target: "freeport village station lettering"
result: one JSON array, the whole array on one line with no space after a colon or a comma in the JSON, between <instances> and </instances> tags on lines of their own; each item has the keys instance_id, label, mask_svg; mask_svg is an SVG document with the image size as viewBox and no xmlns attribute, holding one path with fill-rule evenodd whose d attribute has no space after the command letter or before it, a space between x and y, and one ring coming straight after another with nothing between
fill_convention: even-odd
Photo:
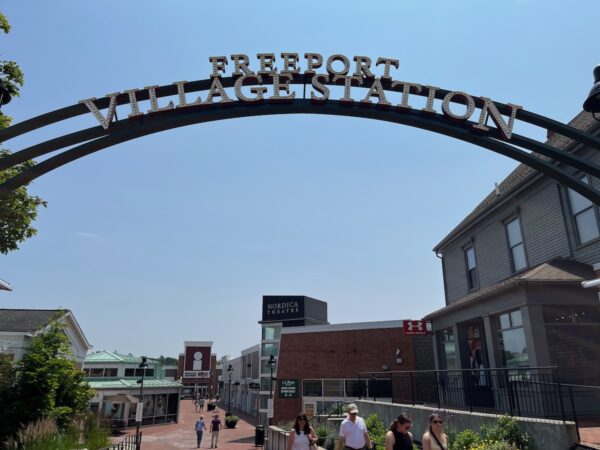
<instances>
[{"instance_id":1,"label":"freeport village station lettering","mask_svg":"<svg viewBox=\"0 0 600 450\"><path fill-rule=\"evenodd\" d=\"M184 126L243 117L289 114L317 114L364 118L411 126L455 138L504 155L529 166L579 193L594 203L600 204L600 191L576 175L577 170L600 179L600 166L578 156L558 140L539 141L518 133L521 129L513 129L516 122L532 125L547 131L544 135L557 135L600 151L600 138L577 128L526 110L515 104L494 101L487 97L471 95L463 91L442 89L435 86L399 80L400 61L392 58L359 56L347 57L338 53L327 57L317 53L305 53L302 58L296 53L259 53L252 60L245 54L209 57L210 78L127 90L89 99L34 117L0 130L0 142L82 115L92 114L100 124L38 142L1 159L0 170L61 150L0 184L0 199L16 189L57 168L98 151L133 139Z\"/></svg>"},{"instance_id":2,"label":"freeport village station lettering","mask_svg":"<svg viewBox=\"0 0 600 450\"><path fill-rule=\"evenodd\" d=\"M108 129L116 118L117 98L126 94L130 108L129 119L138 119L147 114L156 114L184 108L199 108L215 105L254 104L266 102L281 103L294 102L298 94L290 84L303 84L302 98L306 98L306 89L308 84L310 101L314 104L323 104L332 99L337 99L341 105L372 106L394 110L400 113L409 113L439 114L434 102L439 88L394 79L391 72L399 69L400 64L398 59L378 57L373 65L372 59L366 56L354 56L351 60L342 54L334 54L325 59L320 53L305 53L302 62L298 53L281 53L279 60L274 53L259 53L252 64L246 54L208 57L212 68L210 75L211 85L203 99L200 95L190 100L187 80L175 82L177 102L169 101L161 106L158 100L159 86L146 86L150 108L144 113L141 109L138 88L105 95L109 100L106 114L102 114L96 103L97 99L92 98L81 101L97 119L104 129ZM503 117L492 100L486 97L477 97L461 91L449 91L443 97L441 107L442 116L456 122L468 121L479 107L479 115L470 127L474 130L484 133L489 131L488 118L492 119L503 140L510 140L516 113L523 107L508 103L507 120ZM223 82L223 75L227 75L227 67L231 63L231 76L234 81L228 92ZM423 104L418 105L415 96L420 96ZM296 77L302 77L303 82L299 83ZM373 71L380 72L378 77Z\"/></svg>"}]
</instances>

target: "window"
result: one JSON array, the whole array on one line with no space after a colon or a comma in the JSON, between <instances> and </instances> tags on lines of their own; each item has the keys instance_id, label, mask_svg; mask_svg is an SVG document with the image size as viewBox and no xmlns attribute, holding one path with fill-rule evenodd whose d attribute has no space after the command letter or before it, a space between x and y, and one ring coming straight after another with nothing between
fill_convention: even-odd
<instances>
[{"instance_id":1,"label":"window","mask_svg":"<svg viewBox=\"0 0 600 450\"><path fill-rule=\"evenodd\" d=\"M519 216L507 222L506 225L506 231L511 257L513 271L516 272L526 268L527 266L525 251L522 235Z\"/></svg>"},{"instance_id":2,"label":"window","mask_svg":"<svg viewBox=\"0 0 600 450\"><path fill-rule=\"evenodd\" d=\"M104 375L104 368L90 368L90 377L103 377Z\"/></svg>"},{"instance_id":3,"label":"window","mask_svg":"<svg viewBox=\"0 0 600 450\"><path fill-rule=\"evenodd\" d=\"M262 346L262 353L261 351L262 356L272 356L270 355L277 356L278 354L278 350L279 344L277 343L263 343Z\"/></svg>"},{"instance_id":4,"label":"window","mask_svg":"<svg viewBox=\"0 0 600 450\"><path fill-rule=\"evenodd\" d=\"M324 379L323 382L323 396L328 397L344 397L344 380L338 379Z\"/></svg>"},{"instance_id":5,"label":"window","mask_svg":"<svg viewBox=\"0 0 600 450\"><path fill-rule=\"evenodd\" d=\"M269 360L267 359L263 359L261 362L261 373L264 374L270 374L271 368L270 370L270 365L268 364ZM277 369L277 359L275 359L275 365L273 365L273 373L275 373Z\"/></svg>"},{"instance_id":6,"label":"window","mask_svg":"<svg viewBox=\"0 0 600 450\"><path fill-rule=\"evenodd\" d=\"M130 368L126 368L125 371L125 377L141 377L143 373L143 369L137 368L138 369ZM146 369L145 373L145 377L153 377L154 375L154 369Z\"/></svg>"},{"instance_id":7,"label":"window","mask_svg":"<svg viewBox=\"0 0 600 450\"><path fill-rule=\"evenodd\" d=\"M265 340L276 340L280 339L281 331L281 327L279 326L263 326L262 331L262 339Z\"/></svg>"},{"instance_id":8,"label":"window","mask_svg":"<svg viewBox=\"0 0 600 450\"><path fill-rule=\"evenodd\" d=\"M345 380L346 397L356 398L360 397L365 396L366 390L366 380L353 380L347 379L349 380Z\"/></svg>"},{"instance_id":9,"label":"window","mask_svg":"<svg viewBox=\"0 0 600 450\"><path fill-rule=\"evenodd\" d=\"M577 232L578 239L580 244L583 244L593 239L597 238L600 234L598 226L595 208L592 202L578 193L570 189L569 188L568 192L573 219ZM578 178L579 180L589 185L589 179L586 174Z\"/></svg>"},{"instance_id":10,"label":"window","mask_svg":"<svg viewBox=\"0 0 600 450\"><path fill-rule=\"evenodd\" d=\"M470 246L464 249L467 274L467 278L468 286L469 290L477 289L479 287L479 283L476 263L474 246Z\"/></svg>"},{"instance_id":11,"label":"window","mask_svg":"<svg viewBox=\"0 0 600 450\"><path fill-rule=\"evenodd\" d=\"M441 350L442 367L448 370L452 370L456 369L456 346L453 331L451 328L442 331L438 333L439 347Z\"/></svg>"},{"instance_id":12,"label":"window","mask_svg":"<svg viewBox=\"0 0 600 450\"><path fill-rule=\"evenodd\" d=\"M303 380L303 396L316 396L321 397L323 393L322 384L322 380Z\"/></svg>"},{"instance_id":13,"label":"window","mask_svg":"<svg viewBox=\"0 0 600 450\"><path fill-rule=\"evenodd\" d=\"M504 367L509 368L527 367L529 363L524 332L522 316L520 310L515 310L500 315L498 319L499 325L499 339L502 351L502 359Z\"/></svg>"},{"instance_id":14,"label":"window","mask_svg":"<svg viewBox=\"0 0 600 450\"><path fill-rule=\"evenodd\" d=\"M106 368L105 370L104 377L117 377L117 368Z\"/></svg>"}]
</instances>

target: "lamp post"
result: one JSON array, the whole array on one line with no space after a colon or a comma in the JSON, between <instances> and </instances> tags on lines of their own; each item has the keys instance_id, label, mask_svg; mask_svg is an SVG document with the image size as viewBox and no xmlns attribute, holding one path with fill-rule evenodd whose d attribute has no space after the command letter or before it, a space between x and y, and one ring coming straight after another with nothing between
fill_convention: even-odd
<instances>
[{"instance_id":1,"label":"lamp post","mask_svg":"<svg viewBox=\"0 0 600 450\"><path fill-rule=\"evenodd\" d=\"M229 364L227 371L229 375L229 379L228 396L228 414L231 414L231 389L232 375L233 369L231 364Z\"/></svg>"},{"instance_id":2,"label":"lamp post","mask_svg":"<svg viewBox=\"0 0 600 450\"><path fill-rule=\"evenodd\" d=\"M141 446L141 442L140 427L141 422L143 413L143 384L146 370L148 366L146 357L142 357L142 360L138 368L142 370L142 376L141 380L136 381L140 384L140 394L139 392L142 413L141 413L138 421L136 416L137 425L136 423L136 450L140 450Z\"/></svg>"},{"instance_id":3,"label":"lamp post","mask_svg":"<svg viewBox=\"0 0 600 450\"><path fill-rule=\"evenodd\" d=\"M276 361L274 355L270 355L268 362L268 363L270 370L270 392L269 403L272 409L273 407L273 371L276 364ZM271 420L270 416L268 419L269 425L270 425Z\"/></svg>"},{"instance_id":4,"label":"lamp post","mask_svg":"<svg viewBox=\"0 0 600 450\"><path fill-rule=\"evenodd\" d=\"M594 76L594 84L592 88L589 93L587 98L583 104L583 108L584 110L592 113L594 119L598 121L599 120L596 116L596 113L600 113L600 65L595 67L593 72Z\"/></svg>"}]
</instances>

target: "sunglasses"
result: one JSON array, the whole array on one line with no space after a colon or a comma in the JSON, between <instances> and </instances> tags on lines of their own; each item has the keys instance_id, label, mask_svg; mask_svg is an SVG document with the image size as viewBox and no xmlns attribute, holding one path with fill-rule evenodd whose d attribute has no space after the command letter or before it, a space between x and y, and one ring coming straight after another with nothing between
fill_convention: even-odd
<instances>
[{"instance_id":1,"label":"sunglasses","mask_svg":"<svg viewBox=\"0 0 600 450\"><path fill-rule=\"evenodd\" d=\"M442 424L444 422L441 420L433 420L432 423L438 424Z\"/></svg>"}]
</instances>

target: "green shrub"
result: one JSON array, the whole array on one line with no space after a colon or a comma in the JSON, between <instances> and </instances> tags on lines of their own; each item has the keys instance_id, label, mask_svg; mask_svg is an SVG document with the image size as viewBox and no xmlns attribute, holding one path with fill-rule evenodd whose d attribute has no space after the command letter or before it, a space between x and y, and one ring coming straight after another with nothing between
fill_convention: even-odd
<instances>
[{"instance_id":1,"label":"green shrub","mask_svg":"<svg viewBox=\"0 0 600 450\"><path fill-rule=\"evenodd\" d=\"M315 430L315 434L320 438L323 439L333 437L337 437L337 430L334 426L327 422L326 422L317 426Z\"/></svg>"},{"instance_id":2,"label":"green shrub","mask_svg":"<svg viewBox=\"0 0 600 450\"><path fill-rule=\"evenodd\" d=\"M376 413L372 413L365 419L365 423L372 443L383 444L385 440L386 429L382 421L378 417Z\"/></svg>"},{"instance_id":3,"label":"green shrub","mask_svg":"<svg viewBox=\"0 0 600 450\"><path fill-rule=\"evenodd\" d=\"M513 418L507 416L503 416L498 420L494 426L490 427L483 425L481 429L482 434L487 441L492 442L504 442L512 444L521 450L531 450L534 448L532 438L526 433L522 432L519 428L518 422Z\"/></svg>"},{"instance_id":4,"label":"green shrub","mask_svg":"<svg viewBox=\"0 0 600 450\"><path fill-rule=\"evenodd\" d=\"M467 429L457 434L449 441L450 445L450 450L471 450L472 448L476 448L480 444L482 440L479 434L469 429Z\"/></svg>"},{"instance_id":5,"label":"green shrub","mask_svg":"<svg viewBox=\"0 0 600 450\"><path fill-rule=\"evenodd\" d=\"M100 428L97 419L94 415L89 414L80 421L71 423L66 430L62 430L58 427L55 419L46 418L31 422L24 426L12 437L5 441L5 447L9 450L68 450L79 449L96 450L108 446L110 443L108 436L108 431Z\"/></svg>"}]
</instances>

